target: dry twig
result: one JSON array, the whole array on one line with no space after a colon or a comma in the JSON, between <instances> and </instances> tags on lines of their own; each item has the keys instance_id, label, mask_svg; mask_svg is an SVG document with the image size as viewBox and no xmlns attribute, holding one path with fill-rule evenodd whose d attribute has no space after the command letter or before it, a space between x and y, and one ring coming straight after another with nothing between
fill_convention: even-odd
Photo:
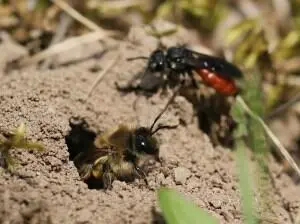
<instances>
[{"instance_id":1,"label":"dry twig","mask_svg":"<svg viewBox=\"0 0 300 224\"><path fill-rule=\"evenodd\" d=\"M271 119L281 113L285 111L289 108L295 104L300 101L300 93L298 93L295 95L289 100L283 104L276 108L271 112L269 114L267 117L267 119Z\"/></svg>"},{"instance_id":2,"label":"dry twig","mask_svg":"<svg viewBox=\"0 0 300 224\"><path fill-rule=\"evenodd\" d=\"M53 37L49 46L50 47L64 40L68 30L71 26L73 22L74 21L72 17L71 17L65 13L63 13L60 18L60 21L57 27L55 34L55 36ZM42 69L45 68L50 67L48 66L54 62L52 61L56 59L54 58L48 58L48 60L45 60L42 65L41 67Z\"/></svg>"},{"instance_id":3,"label":"dry twig","mask_svg":"<svg viewBox=\"0 0 300 224\"><path fill-rule=\"evenodd\" d=\"M114 33L106 31L107 32L100 31L96 31L86 34L82 35L78 37L73 37L54 45L39 53L31 57L27 57L21 60L18 65L21 67L24 66L36 63L47 58L72 49L73 48L86 44L94 42L105 38L106 37L114 35Z\"/></svg>"},{"instance_id":4,"label":"dry twig","mask_svg":"<svg viewBox=\"0 0 300 224\"><path fill-rule=\"evenodd\" d=\"M118 52L114 59L112 59L110 63L101 71L96 79L92 85L86 96L85 101L86 101L94 89L97 85L104 77L111 68L115 65L118 60L120 56L120 55Z\"/></svg>"},{"instance_id":5,"label":"dry twig","mask_svg":"<svg viewBox=\"0 0 300 224\"><path fill-rule=\"evenodd\" d=\"M105 32L105 31L92 21L82 15L77 11L65 2L66 1L60 0L53 0L51 1L63 10L69 15L76 20L90 29L94 31L100 31Z\"/></svg>"}]
</instances>

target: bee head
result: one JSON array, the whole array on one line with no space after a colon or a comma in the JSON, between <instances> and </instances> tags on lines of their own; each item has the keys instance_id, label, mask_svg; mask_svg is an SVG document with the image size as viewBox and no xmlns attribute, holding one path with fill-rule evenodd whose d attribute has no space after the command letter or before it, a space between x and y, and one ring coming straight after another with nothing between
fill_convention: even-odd
<instances>
[{"instance_id":1,"label":"bee head","mask_svg":"<svg viewBox=\"0 0 300 224\"><path fill-rule=\"evenodd\" d=\"M138 154L143 153L151 155L157 155L158 151L158 144L156 140L152 135L151 131L147 128L143 127L139 127L141 128L136 129L134 133L133 146L135 150Z\"/></svg>"},{"instance_id":2,"label":"bee head","mask_svg":"<svg viewBox=\"0 0 300 224\"><path fill-rule=\"evenodd\" d=\"M161 50L156 50L151 54L149 58L148 67L149 71L154 72L159 72L164 71L166 63L164 52Z\"/></svg>"},{"instance_id":3,"label":"bee head","mask_svg":"<svg viewBox=\"0 0 300 224\"><path fill-rule=\"evenodd\" d=\"M149 57L141 56L131 58L127 58L128 61L136 60L139 59L148 60L148 63L146 71L149 71L153 73L156 72L162 72L165 70L166 66L166 59L165 55L163 51L158 49L159 50L155 50Z\"/></svg>"}]
</instances>

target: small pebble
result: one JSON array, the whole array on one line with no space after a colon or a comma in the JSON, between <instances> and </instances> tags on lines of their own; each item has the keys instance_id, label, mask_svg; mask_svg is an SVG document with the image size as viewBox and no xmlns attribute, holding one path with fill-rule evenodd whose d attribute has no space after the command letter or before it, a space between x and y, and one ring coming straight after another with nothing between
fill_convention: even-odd
<instances>
[{"instance_id":1,"label":"small pebble","mask_svg":"<svg viewBox=\"0 0 300 224\"><path fill-rule=\"evenodd\" d=\"M89 223L93 215L92 215L91 211L90 211L87 209L82 209L82 210L78 212L77 223Z\"/></svg>"},{"instance_id":2,"label":"small pebble","mask_svg":"<svg viewBox=\"0 0 300 224\"><path fill-rule=\"evenodd\" d=\"M156 181L158 184L162 184L165 178L164 174L163 173L159 173L156 177Z\"/></svg>"},{"instance_id":3,"label":"small pebble","mask_svg":"<svg viewBox=\"0 0 300 224\"><path fill-rule=\"evenodd\" d=\"M175 183L180 185L185 184L186 180L191 176L191 171L186 168L182 167L178 167L174 169L174 171Z\"/></svg>"},{"instance_id":4,"label":"small pebble","mask_svg":"<svg viewBox=\"0 0 300 224\"><path fill-rule=\"evenodd\" d=\"M212 198L209 202L211 206L215 208L216 209L220 209L222 205L222 201L218 199L214 198Z\"/></svg>"}]
</instances>

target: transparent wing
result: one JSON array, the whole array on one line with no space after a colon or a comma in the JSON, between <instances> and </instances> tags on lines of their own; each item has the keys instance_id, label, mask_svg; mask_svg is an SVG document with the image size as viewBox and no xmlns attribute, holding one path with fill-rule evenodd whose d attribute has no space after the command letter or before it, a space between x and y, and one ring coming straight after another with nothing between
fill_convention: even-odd
<instances>
[{"instance_id":1,"label":"transparent wing","mask_svg":"<svg viewBox=\"0 0 300 224\"><path fill-rule=\"evenodd\" d=\"M186 59L186 63L190 66L196 69L206 68L212 71L217 73L225 78L240 78L242 77L242 73L240 69L236 66L222 58L212 56L204 54L190 50L187 50L189 53Z\"/></svg>"}]
</instances>

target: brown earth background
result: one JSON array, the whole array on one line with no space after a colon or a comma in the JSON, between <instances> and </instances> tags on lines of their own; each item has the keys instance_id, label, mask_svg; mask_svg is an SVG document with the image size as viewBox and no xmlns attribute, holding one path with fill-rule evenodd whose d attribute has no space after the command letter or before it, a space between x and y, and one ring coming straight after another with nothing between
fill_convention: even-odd
<instances>
[{"instance_id":1,"label":"brown earth background","mask_svg":"<svg viewBox=\"0 0 300 224\"><path fill-rule=\"evenodd\" d=\"M7 131L16 127L22 122L26 123L28 139L41 141L47 149L41 153L33 151L14 150L13 154L20 161L13 174L1 169L0 194L0 223L111 223L163 223L157 203L156 191L161 186L171 187L177 190L219 219L221 223L242 223L242 219L234 153L228 149L213 147L208 137L198 129L191 103L181 96L176 97L175 102L163 117L163 122L170 124L182 121L176 130L164 130L157 135L160 143L160 155L164 165L155 167L148 176L149 187L141 180L137 180L132 183L114 181L112 190L91 190L80 179L73 162L69 160L67 147L64 138L69 129L68 118L78 115L84 117L96 129L103 130L122 123L133 125L149 125L158 112L163 108L168 99L158 93L150 97L133 93L121 94L115 88L115 82L126 83L135 74L144 69L144 61L128 62L125 58L148 54L158 47L158 40L148 36L141 27L133 27L126 42L107 40L104 45L96 42L73 49L56 57L57 67L51 70L39 70L34 66L3 73L6 63L25 54L25 50L5 37L0 45L0 115L0 130ZM262 215L264 223L293 223L300 206L300 189L289 176L281 172L282 167L271 159L270 164L275 187L269 191L273 198L270 211ZM117 63L97 86L89 98L85 101L86 94L99 73L120 52L120 58ZM182 30L174 36L164 39L166 45L182 43L196 44L194 36L186 30ZM103 49L112 49L102 55ZM115 44L120 44L120 48L114 48Z\"/></svg>"}]
</instances>

